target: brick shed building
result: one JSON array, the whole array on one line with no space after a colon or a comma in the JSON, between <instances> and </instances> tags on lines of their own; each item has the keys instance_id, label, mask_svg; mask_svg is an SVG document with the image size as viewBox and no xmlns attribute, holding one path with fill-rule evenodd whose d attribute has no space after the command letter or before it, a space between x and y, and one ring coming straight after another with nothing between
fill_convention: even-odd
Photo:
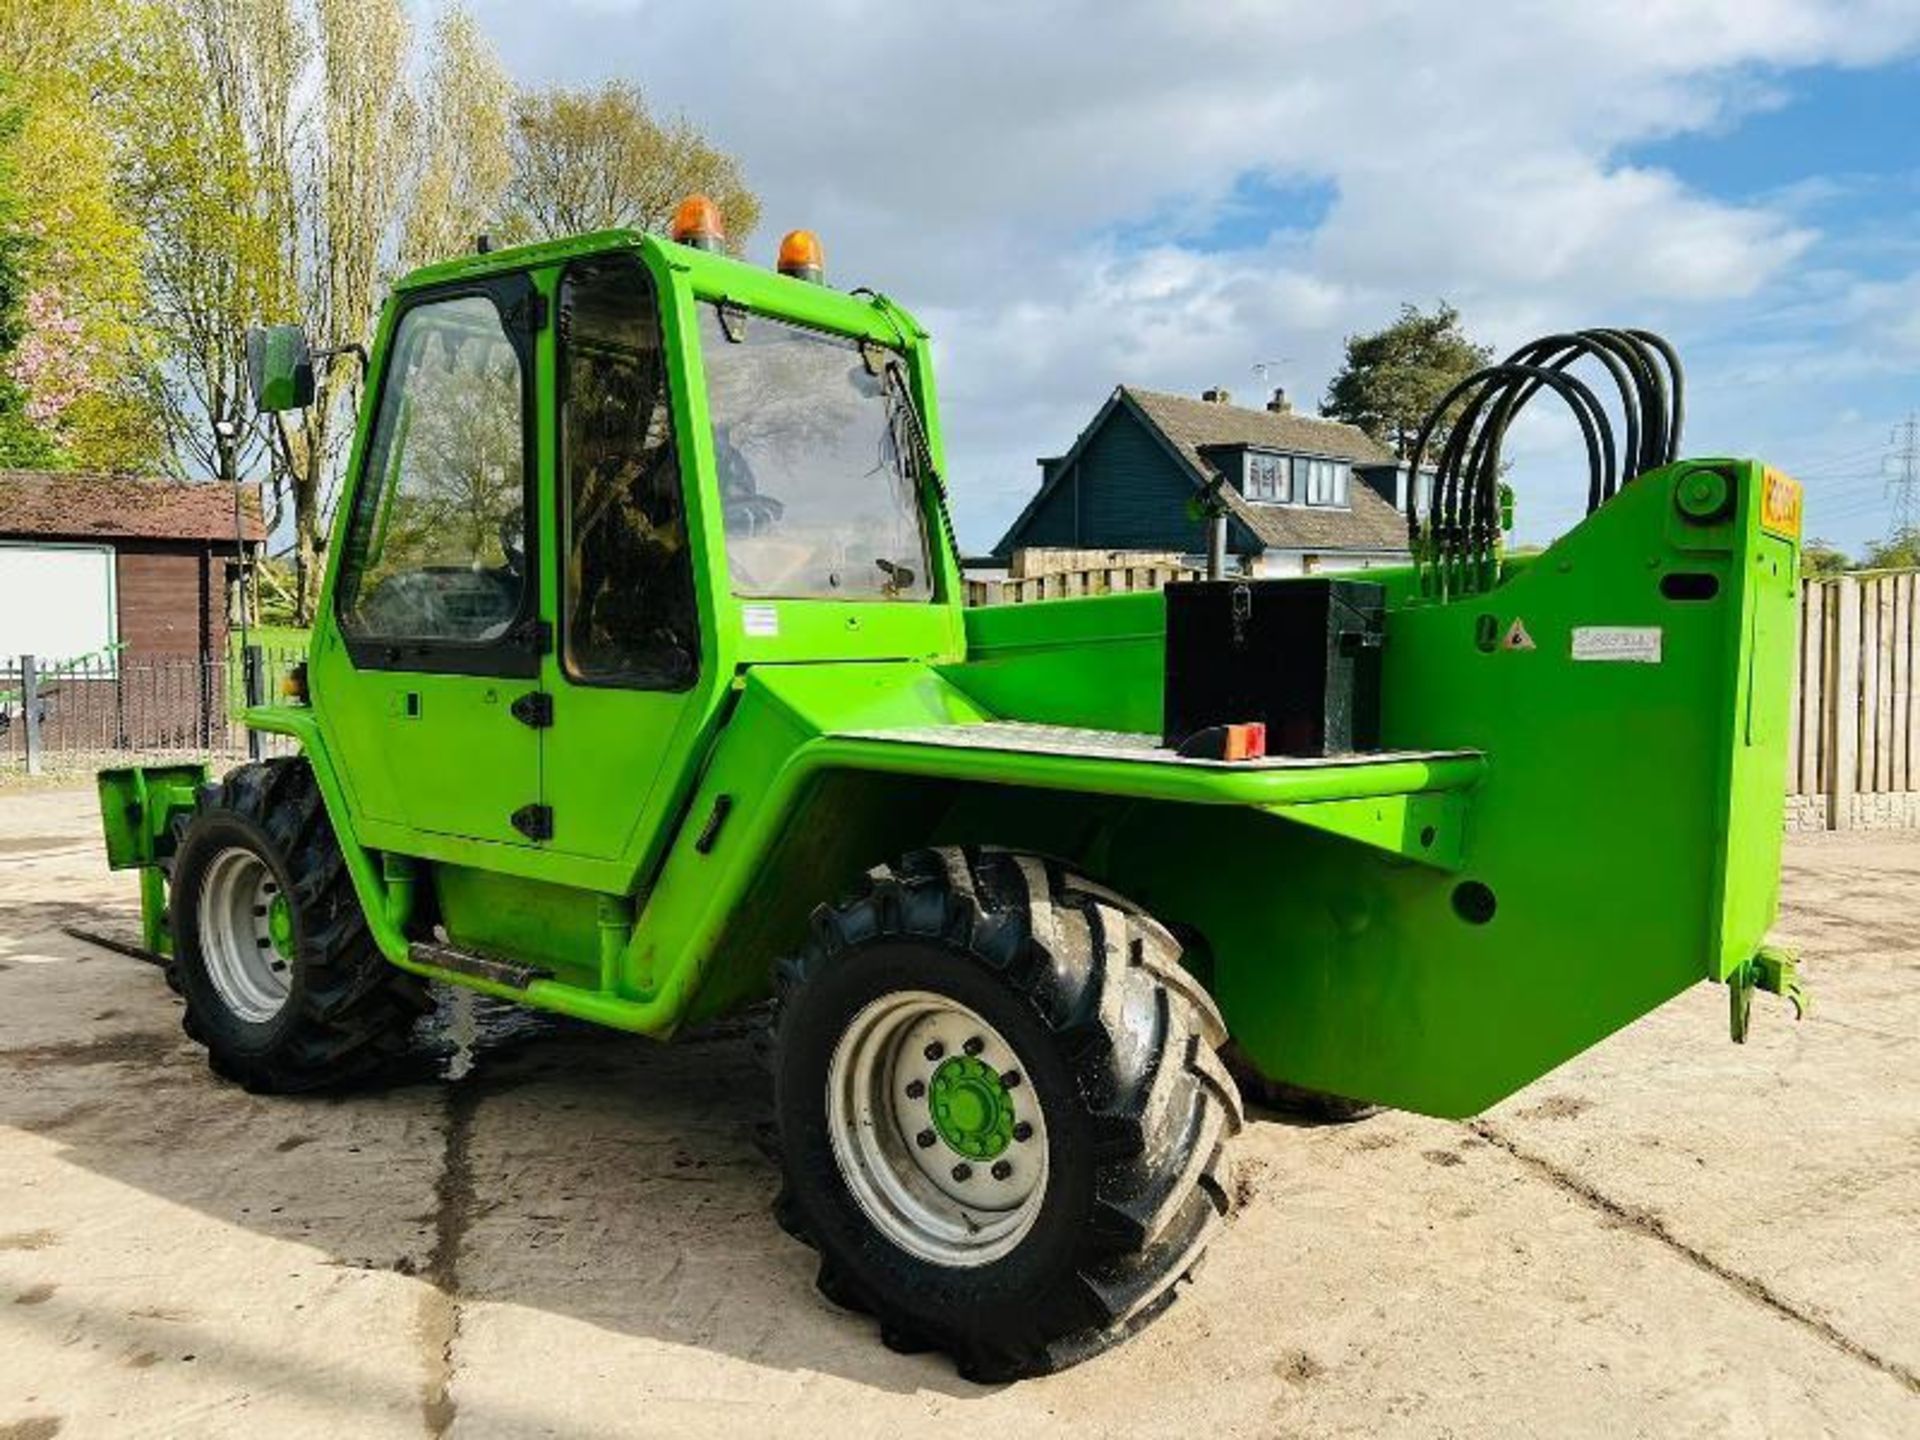
<instances>
[{"instance_id":1,"label":"brick shed building","mask_svg":"<svg viewBox=\"0 0 1920 1440\"><path fill-rule=\"evenodd\" d=\"M118 643L120 660L137 661L167 657L224 657L231 601L242 557L257 558L265 542L258 486L240 486L237 514L235 490L224 486L85 473L0 472L0 658L30 652L55 662L97 653Z\"/></svg>"}]
</instances>

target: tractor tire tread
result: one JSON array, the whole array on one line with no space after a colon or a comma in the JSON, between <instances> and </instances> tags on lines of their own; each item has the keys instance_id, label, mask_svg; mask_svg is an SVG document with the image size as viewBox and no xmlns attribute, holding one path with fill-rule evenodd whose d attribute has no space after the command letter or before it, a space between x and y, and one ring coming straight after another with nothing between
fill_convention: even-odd
<instances>
[{"instance_id":1,"label":"tractor tire tread","mask_svg":"<svg viewBox=\"0 0 1920 1440\"><path fill-rule=\"evenodd\" d=\"M296 1093L347 1086L375 1077L408 1051L415 1022L430 1006L421 982L388 963L373 941L311 768L303 757L282 757L242 765L200 792L195 813L184 825L176 851L176 866L188 856L201 820L223 813L239 816L273 843L299 918L300 975L289 1001L299 1012L268 1053L252 1054L221 1043L220 1027L201 1018L190 986L182 1025L189 1037L207 1048L214 1071L256 1093ZM181 956L193 906L174 898L175 956Z\"/></svg>"},{"instance_id":2,"label":"tractor tire tread","mask_svg":"<svg viewBox=\"0 0 1920 1440\"><path fill-rule=\"evenodd\" d=\"M909 935L946 943L998 975L1034 1009L1067 1057L1096 1143L1093 1212L1079 1231L1069 1294L1042 1297L1024 1334L983 1334L960 1319L938 1328L870 1287L823 1248L791 1183L784 1184L774 1211L784 1229L822 1253L818 1288L834 1304L876 1316L886 1343L945 1350L968 1379L993 1382L1058 1370L1116 1344L1165 1309L1232 1205L1227 1142L1244 1124L1238 1090L1214 1051L1227 1032L1212 998L1180 965L1181 947L1167 929L1132 902L1049 859L1004 850L945 847L918 850L869 872L841 902L815 909L806 945L776 965L769 1057L778 1076L785 1023L802 988L868 942Z\"/></svg>"}]
</instances>

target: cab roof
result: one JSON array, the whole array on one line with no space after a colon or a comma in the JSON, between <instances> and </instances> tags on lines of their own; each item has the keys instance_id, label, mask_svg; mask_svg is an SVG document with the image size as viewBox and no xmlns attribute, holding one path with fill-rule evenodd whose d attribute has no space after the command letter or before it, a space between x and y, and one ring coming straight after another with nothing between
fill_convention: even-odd
<instances>
[{"instance_id":1,"label":"cab roof","mask_svg":"<svg viewBox=\"0 0 1920 1440\"><path fill-rule=\"evenodd\" d=\"M621 251L653 254L670 270L682 274L698 299L730 299L748 308L836 331L900 343L924 341L927 333L904 309L869 290L856 294L789 276L724 254L679 244L648 232L623 227L469 254L417 268L396 282L395 294L405 294L429 287L551 267L595 255Z\"/></svg>"}]
</instances>

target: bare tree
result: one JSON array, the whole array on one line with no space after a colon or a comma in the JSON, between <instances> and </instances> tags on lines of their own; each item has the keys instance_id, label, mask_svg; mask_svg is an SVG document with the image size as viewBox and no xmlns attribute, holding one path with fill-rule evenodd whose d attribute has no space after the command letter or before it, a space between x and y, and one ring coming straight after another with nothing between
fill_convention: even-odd
<instances>
[{"instance_id":1,"label":"bare tree","mask_svg":"<svg viewBox=\"0 0 1920 1440\"><path fill-rule=\"evenodd\" d=\"M294 98L306 61L304 38L288 0L165 0L147 7L127 49L132 77L119 112L125 190L145 236L146 322L161 351L154 396L174 459L191 470L232 484L265 453L250 427L243 334L249 321L291 319L295 306L291 174Z\"/></svg>"},{"instance_id":2,"label":"bare tree","mask_svg":"<svg viewBox=\"0 0 1920 1440\"><path fill-rule=\"evenodd\" d=\"M420 163L401 247L402 269L446 259L467 249L478 235L497 222L513 169L510 141L515 93L513 83L471 16L458 9L444 12L436 25L432 57L422 97Z\"/></svg>"},{"instance_id":3,"label":"bare tree","mask_svg":"<svg viewBox=\"0 0 1920 1440\"><path fill-rule=\"evenodd\" d=\"M326 344L363 341L368 334L388 271L408 175L419 139L418 110L407 73L413 35L403 0L311 0L314 96L300 129L295 165L298 309L312 332ZM283 420L275 428L293 502L296 614L301 623L310 622L318 588L330 485L342 467L364 378L352 365L321 365L314 403L293 423Z\"/></svg>"}]
</instances>

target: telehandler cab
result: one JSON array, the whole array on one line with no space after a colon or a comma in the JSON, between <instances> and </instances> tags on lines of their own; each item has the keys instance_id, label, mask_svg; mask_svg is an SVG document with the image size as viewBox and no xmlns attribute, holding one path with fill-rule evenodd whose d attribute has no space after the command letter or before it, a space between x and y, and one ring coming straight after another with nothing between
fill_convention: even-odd
<instances>
[{"instance_id":1,"label":"telehandler cab","mask_svg":"<svg viewBox=\"0 0 1920 1440\"><path fill-rule=\"evenodd\" d=\"M107 771L100 781L111 863L142 870L145 923L216 1071L256 1091L290 1092L373 1077L402 1049L435 981L657 1038L769 998L783 1225L819 1252L821 1290L876 1317L888 1344L942 1349L982 1380L1055 1369L1124 1337L1166 1307L1234 1198L1224 1159L1246 1086L1465 1117L1503 1098L1698 981L1728 984L1737 1039L1755 987L1799 997L1790 958L1763 943L1776 908L1800 491L1752 460L1679 460L1680 369L1654 336L1606 329L1547 338L1471 379L1436 413L1404 474L1412 564L1350 580L1215 580L1158 592L967 610L946 499L928 336L885 296L827 288L810 237L791 236L778 274L718 254L698 203L667 239L623 231L474 255L407 276L382 313L303 685L246 720L299 748L209 783L203 766ZM1500 436L1536 391L1570 407L1589 451L1589 515L1542 554L1505 554ZM286 328L255 337L256 392L263 409L308 403L317 354ZM1227 474L1195 497L1229 523L1251 503Z\"/></svg>"}]
</instances>

